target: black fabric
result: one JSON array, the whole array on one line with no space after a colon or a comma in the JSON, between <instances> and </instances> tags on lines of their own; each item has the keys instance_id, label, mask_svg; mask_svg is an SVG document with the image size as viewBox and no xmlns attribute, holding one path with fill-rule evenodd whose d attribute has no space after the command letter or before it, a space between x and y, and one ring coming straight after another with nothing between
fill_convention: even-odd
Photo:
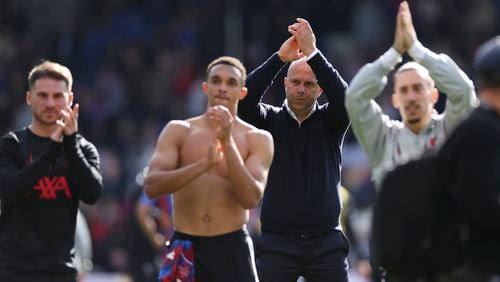
<instances>
[{"instance_id":1,"label":"black fabric","mask_svg":"<svg viewBox=\"0 0 500 282\"><path fill-rule=\"evenodd\" d=\"M259 274L259 278L261 282L285 282L296 281L301 275L309 282L327 282L334 281L339 282L348 281L346 257L349 251L349 243L341 231L333 230L309 237L299 236L291 236L287 234L282 234L270 232L263 233L257 242L257 267Z\"/></svg>"},{"instance_id":2,"label":"black fabric","mask_svg":"<svg viewBox=\"0 0 500 282\"><path fill-rule=\"evenodd\" d=\"M190 235L175 231L172 237L171 241L178 240L190 240L193 244L195 275L195 281L198 282L253 282L258 281L255 267L252 241L246 229L216 236L205 237Z\"/></svg>"},{"instance_id":3,"label":"black fabric","mask_svg":"<svg viewBox=\"0 0 500 282\"><path fill-rule=\"evenodd\" d=\"M80 199L84 199L89 203L95 202L102 191L102 181L99 171L99 161L97 151L93 145L80 136L65 136L67 144L61 144L35 135L26 128L3 137L0 141L0 198L2 202L2 209L0 225L0 280L15 280L19 273L24 273L24 277L33 277L32 281L45 278L50 280L59 277L73 277L76 272L72 264L76 219L76 215ZM75 147L73 151L68 147Z\"/></svg>"},{"instance_id":4,"label":"black fabric","mask_svg":"<svg viewBox=\"0 0 500 282\"><path fill-rule=\"evenodd\" d=\"M400 166L387 174L382 184L374 209L372 227L372 234L371 255L375 265L384 267L390 277L404 277L409 278L432 277L438 273L457 267L461 261L460 226L456 214L455 207L450 194L440 180L439 175L439 164L435 156L428 156Z\"/></svg>"},{"instance_id":5,"label":"black fabric","mask_svg":"<svg viewBox=\"0 0 500 282\"><path fill-rule=\"evenodd\" d=\"M318 80L329 102L318 106L317 111L299 125L290 115L284 107L277 107L262 103L261 98L272 84L276 74L285 66L276 53L249 75L246 83L248 90L248 96L240 102L238 111L241 118L257 127L267 130L273 135L275 152L263 198L261 214L262 230L285 233L316 234L338 227L341 206L337 190L340 184L341 148L344 136L349 123L344 106L344 98L347 85L337 72L320 52L308 61Z\"/></svg>"},{"instance_id":6,"label":"black fabric","mask_svg":"<svg viewBox=\"0 0 500 282\"><path fill-rule=\"evenodd\" d=\"M459 216L464 226L464 250L466 267L476 272L485 273L495 273L500 274L500 246L499 242L500 234L500 115L483 104L473 112L452 134L439 153L439 158L443 179L452 195L452 200L456 203Z\"/></svg>"}]
</instances>

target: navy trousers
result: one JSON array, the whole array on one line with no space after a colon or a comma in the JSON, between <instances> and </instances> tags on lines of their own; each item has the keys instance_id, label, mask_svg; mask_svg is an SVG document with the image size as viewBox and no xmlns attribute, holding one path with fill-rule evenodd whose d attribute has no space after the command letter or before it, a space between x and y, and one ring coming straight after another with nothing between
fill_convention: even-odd
<instances>
[{"instance_id":1,"label":"navy trousers","mask_svg":"<svg viewBox=\"0 0 500 282\"><path fill-rule=\"evenodd\" d=\"M309 282L341 282L348 281L348 275L347 271L348 267L346 258L349 251L349 245L348 241L342 232L337 230L333 230L313 236L309 235L272 233L264 231L257 243L256 263L260 282L296 282L301 275Z\"/></svg>"}]
</instances>

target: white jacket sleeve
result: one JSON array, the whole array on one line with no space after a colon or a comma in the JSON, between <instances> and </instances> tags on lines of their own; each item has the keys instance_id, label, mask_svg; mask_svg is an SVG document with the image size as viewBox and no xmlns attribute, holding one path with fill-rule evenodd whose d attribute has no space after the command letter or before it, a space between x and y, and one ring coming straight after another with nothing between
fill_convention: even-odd
<instances>
[{"instance_id":1,"label":"white jacket sleeve","mask_svg":"<svg viewBox=\"0 0 500 282\"><path fill-rule=\"evenodd\" d=\"M378 96L387 84L387 74L393 69L395 65L401 61L401 56L394 48L390 48L387 52L382 55L379 59L362 67L352 80L347 91L345 104L351 123L352 128L358 141L367 154L372 166L377 166L383 158L385 150L385 141L392 123L388 116L383 114L381 107L373 99Z\"/></svg>"}]
</instances>

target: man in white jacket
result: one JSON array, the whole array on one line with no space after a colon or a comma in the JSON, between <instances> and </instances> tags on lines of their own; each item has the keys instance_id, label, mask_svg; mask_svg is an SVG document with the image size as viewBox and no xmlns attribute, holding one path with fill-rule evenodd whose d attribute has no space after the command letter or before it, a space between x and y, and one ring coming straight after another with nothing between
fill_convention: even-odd
<instances>
[{"instance_id":1,"label":"man in white jacket","mask_svg":"<svg viewBox=\"0 0 500 282\"><path fill-rule=\"evenodd\" d=\"M404 1L400 5L397 17L397 23L393 46L374 62L366 64L356 75L349 86L346 97L346 106L354 133L367 154L373 169L372 179L379 188L386 173L396 166L421 156L423 152L437 150L463 118L467 116L478 103L473 83L451 58L444 54L437 54L426 48L418 41L414 27L408 3ZM395 72L394 79L394 88L392 98L393 104L399 111L403 121L392 120L382 112L381 108L374 100L381 92L387 83L387 75L396 65L402 61L402 55L407 52L415 61L406 63ZM438 99L438 91L435 86L447 94L446 110L439 116L434 109L434 105Z\"/></svg>"}]
</instances>

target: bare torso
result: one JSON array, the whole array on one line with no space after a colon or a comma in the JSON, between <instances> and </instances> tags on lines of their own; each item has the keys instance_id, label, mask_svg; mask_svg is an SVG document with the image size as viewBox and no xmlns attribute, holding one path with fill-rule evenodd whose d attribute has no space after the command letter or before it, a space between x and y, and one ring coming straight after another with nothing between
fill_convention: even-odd
<instances>
[{"instance_id":1,"label":"bare torso","mask_svg":"<svg viewBox=\"0 0 500 282\"><path fill-rule=\"evenodd\" d=\"M212 236L226 233L241 229L248 220L249 212L241 206L233 193L228 177L228 172L226 162L222 161L178 191L173 194L174 208L173 218L175 230L185 233L200 236ZM186 121L190 124L180 141L179 156L179 162L178 167L183 167L206 158L214 136L213 131L203 118L198 117ZM232 131L232 136L244 161L248 157L249 151L248 136L252 130L249 126L235 122Z\"/></svg>"}]
</instances>

